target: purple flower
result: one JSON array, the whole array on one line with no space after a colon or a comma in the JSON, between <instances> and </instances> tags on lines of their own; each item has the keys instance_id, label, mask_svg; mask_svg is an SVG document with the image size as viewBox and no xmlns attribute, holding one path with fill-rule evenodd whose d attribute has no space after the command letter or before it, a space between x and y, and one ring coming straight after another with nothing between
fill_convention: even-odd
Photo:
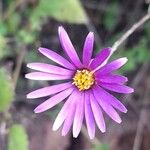
<instances>
[{"instance_id":1,"label":"purple flower","mask_svg":"<svg viewBox=\"0 0 150 150\"><path fill-rule=\"evenodd\" d=\"M27 98L31 98L31 99L44 97L47 96L51 96L51 97L34 109L35 113L39 113L47 110L53 107L62 101L66 100L53 125L53 130L57 130L63 123L62 131L62 135L65 136L73 124L73 137L77 137L79 135L82 125L84 117L86 122L88 133L91 139L93 139L95 135L95 121L101 132L105 132L106 128L102 110L109 115L109 117L118 123L121 123L121 119L115 109L116 109L126 114L127 110L123 104L116 98L112 95L107 92L112 91L119 93L131 93L135 90L123 84L129 80L123 76L113 73L127 62L127 58L120 58L111 62L111 63L106 64L108 57L110 56L111 48L105 48L98 53L95 58L91 59L93 50L94 36L91 31L87 36L84 45L83 51L82 62L80 60L66 32L63 27L59 27L58 32L61 44L68 58L63 57L51 50L44 48L39 48L40 52L47 57L58 64L59 66L52 65L43 63L31 63L27 64L27 67L38 71L26 74L26 78L36 80L65 80L63 83L42 88L32 92L27 95Z\"/></svg>"}]
</instances>

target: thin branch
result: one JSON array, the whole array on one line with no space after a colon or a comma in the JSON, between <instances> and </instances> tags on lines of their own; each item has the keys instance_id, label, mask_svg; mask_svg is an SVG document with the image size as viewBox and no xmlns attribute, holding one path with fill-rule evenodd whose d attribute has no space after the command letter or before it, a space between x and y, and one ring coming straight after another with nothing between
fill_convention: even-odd
<instances>
[{"instance_id":1,"label":"thin branch","mask_svg":"<svg viewBox=\"0 0 150 150\"><path fill-rule=\"evenodd\" d=\"M101 39L96 28L92 22L88 14L84 8L84 13L87 20L87 22L86 26L88 30L94 32L95 36L95 42L98 47L100 47L101 43ZM82 5L83 5L83 4L82 3Z\"/></svg>"},{"instance_id":2,"label":"thin branch","mask_svg":"<svg viewBox=\"0 0 150 150\"><path fill-rule=\"evenodd\" d=\"M144 76L147 72L149 68L150 64L149 66L149 62L150 61L146 62L142 65L137 73L134 78L130 85L132 85L130 86L136 89L136 87L138 87L140 83L144 77ZM132 94L126 95L122 98L125 99L125 103L131 102L132 98L133 95Z\"/></svg>"},{"instance_id":3,"label":"thin branch","mask_svg":"<svg viewBox=\"0 0 150 150\"><path fill-rule=\"evenodd\" d=\"M21 5L23 1L24 0L17 0L13 2L12 3L8 8L8 9L4 14L2 19L5 20L7 20L11 15L12 14L16 11L17 7Z\"/></svg>"},{"instance_id":4,"label":"thin branch","mask_svg":"<svg viewBox=\"0 0 150 150\"><path fill-rule=\"evenodd\" d=\"M23 46L22 47L19 54L18 55L16 67L14 71L13 77L14 89L15 90L19 76L21 68L24 58L24 57L26 53L26 48L27 47Z\"/></svg>"},{"instance_id":5,"label":"thin branch","mask_svg":"<svg viewBox=\"0 0 150 150\"><path fill-rule=\"evenodd\" d=\"M133 146L133 150L140 150L141 144L142 144L143 134L144 127L146 123L147 113L145 109L145 107L144 107L143 107L141 111L138 124L137 127L137 129L135 137ZM149 96L148 98L149 94L149 86L148 86L145 93L145 97L143 101L143 106L146 105L147 105L147 104L149 101Z\"/></svg>"},{"instance_id":6,"label":"thin branch","mask_svg":"<svg viewBox=\"0 0 150 150\"><path fill-rule=\"evenodd\" d=\"M135 137L133 146L133 150L140 150L140 147L142 143L143 135L143 131L145 123L145 110L141 110L140 117L137 127L137 129Z\"/></svg>"},{"instance_id":7,"label":"thin branch","mask_svg":"<svg viewBox=\"0 0 150 150\"><path fill-rule=\"evenodd\" d=\"M149 62L145 62L139 70L135 77L134 78L134 79L131 83L131 88L132 86L135 90L136 88L137 87L138 87L144 77L144 76L147 72L149 68ZM124 104L125 106L130 105L130 108L131 106L133 110L136 110L135 105L133 105L134 102L132 100L132 96L134 95L131 94L123 96L122 100L123 99L124 100ZM111 122L109 126L115 127L114 126L114 124ZM120 113L120 118L123 114L124 113Z\"/></svg>"},{"instance_id":8,"label":"thin branch","mask_svg":"<svg viewBox=\"0 0 150 150\"><path fill-rule=\"evenodd\" d=\"M109 56L105 61L104 63L99 66L95 69L94 68L93 73L103 66L104 65L105 65L111 56L118 48L131 34L135 32L135 30L139 28L141 26L147 21L150 19L150 13L147 14L143 17L136 23L126 32L120 37L122 38L120 38L113 44L111 52Z\"/></svg>"},{"instance_id":9,"label":"thin branch","mask_svg":"<svg viewBox=\"0 0 150 150\"><path fill-rule=\"evenodd\" d=\"M130 85L132 86L130 87L133 87L136 91L136 86L137 88L143 79L149 68L149 62L145 62L139 70L135 76L133 80ZM125 106L130 105L130 106L135 112L136 108L136 107L133 100L131 99L133 99L133 95L131 94L123 96L124 102Z\"/></svg>"},{"instance_id":10,"label":"thin branch","mask_svg":"<svg viewBox=\"0 0 150 150\"><path fill-rule=\"evenodd\" d=\"M86 25L89 31L93 31L95 35L95 42L97 47L100 47L101 43L101 40L98 33L96 28L95 27L91 22L91 19L90 21L88 17L88 24Z\"/></svg>"},{"instance_id":11,"label":"thin branch","mask_svg":"<svg viewBox=\"0 0 150 150\"><path fill-rule=\"evenodd\" d=\"M96 28L93 24L91 20L87 14L86 12L85 12L88 23L86 25L88 30L94 32L95 36L95 42L98 48L99 46L100 48L101 42L101 40L99 36L98 32Z\"/></svg>"},{"instance_id":12,"label":"thin branch","mask_svg":"<svg viewBox=\"0 0 150 150\"><path fill-rule=\"evenodd\" d=\"M143 17L136 23L125 33L123 34L121 38L120 38L113 44L112 49L109 56L105 61L104 63L103 63L91 72L93 72L93 73L98 70L104 65L105 65L111 56L118 48L131 34L135 32L135 30L139 28L141 26L147 21L150 19L150 13L147 14Z\"/></svg>"},{"instance_id":13,"label":"thin branch","mask_svg":"<svg viewBox=\"0 0 150 150\"><path fill-rule=\"evenodd\" d=\"M117 40L113 45L112 47L112 51L111 54L115 52L118 48L131 34L135 32L135 30L136 30L141 26L147 21L150 19L150 14L147 14L143 17L129 29L126 33L122 35L122 37Z\"/></svg>"}]
</instances>

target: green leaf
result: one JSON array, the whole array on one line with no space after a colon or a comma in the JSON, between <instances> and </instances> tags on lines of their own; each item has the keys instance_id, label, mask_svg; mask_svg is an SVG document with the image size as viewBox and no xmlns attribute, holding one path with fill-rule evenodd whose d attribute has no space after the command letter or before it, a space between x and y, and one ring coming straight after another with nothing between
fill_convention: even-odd
<instances>
[{"instance_id":1,"label":"green leaf","mask_svg":"<svg viewBox=\"0 0 150 150\"><path fill-rule=\"evenodd\" d=\"M91 150L109 150L109 148L107 144L101 143L102 144L95 145L95 147Z\"/></svg>"},{"instance_id":2,"label":"green leaf","mask_svg":"<svg viewBox=\"0 0 150 150\"><path fill-rule=\"evenodd\" d=\"M0 86L1 84L0 89L0 112L4 111L9 108L10 105L13 99L13 95L14 95L12 86L11 82L6 73L4 70L0 69Z\"/></svg>"},{"instance_id":3,"label":"green leaf","mask_svg":"<svg viewBox=\"0 0 150 150\"><path fill-rule=\"evenodd\" d=\"M7 42L5 37L1 35L0 36L0 59L1 59L5 56L7 52L4 50L7 46Z\"/></svg>"},{"instance_id":4,"label":"green leaf","mask_svg":"<svg viewBox=\"0 0 150 150\"><path fill-rule=\"evenodd\" d=\"M13 33L18 31L18 28L21 21L21 17L19 13L12 13L9 17L7 21L7 25L8 25L9 32L13 32Z\"/></svg>"},{"instance_id":5,"label":"green leaf","mask_svg":"<svg viewBox=\"0 0 150 150\"><path fill-rule=\"evenodd\" d=\"M31 17L32 25L34 26L38 26L41 22L42 24L41 18L47 17L51 17L54 18L59 21L71 23L87 23L87 19L83 8L79 0L41 0L36 8L34 9L32 15L31 13Z\"/></svg>"},{"instance_id":6,"label":"green leaf","mask_svg":"<svg viewBox=\"0 0 150 150\"><path fill-rule=\"evenodd\" d=\"M13 125L9 130L8 141L8 150L28 150L28 139L27 134L23 126L18 124Z\"/></svg>"},{"instance_id":7,"label":"green leaf","mask_svg":"<svg viewBox=\"0 0 150 150\"><path fill-rule=\"evenodd\" d=\"M6 23L2 22L0 22L0 36L2 36L6 35L8 31L8 27L7 27Z\"/></svg>"},{"instance_id":8,"label":"green leaf","mask_svg":"<svg viewBox=\"0 0 150 150\"><path fill-rule=\"evenodd\" d=\"M13 3L15 1L13 0L5 0L5 2L7 6L7 7Z\"/></svg>"},{"instance_id":9,"label":"green leaf","mask_svg":"<svg viewBox=\"0 0 150 150\"><path fill-rule=\"evenodd\" d=\"M1 36L0 34L0 59L4 59L8 56L10 56L14 55L13 50L12 52L12 48L10 48L8 44L8 40L7 37Z\"/></svg>"},{"instance_id":10,"label":"green leaf","mask_svg":"<svg viewBox=\"0 0 150 150\"><path fill-rule=\"evenodd\" d=\"M17 38L19 39L17 40L26 44L31 44L35 41L36 37L35 39L35 34L33 32L29 32L25 30L20 30L18 33Z\"/></svg>"},{"instance_id":11,"label":"green leaf","mask_svg":"<svg viewBox=\"0 0 150 150\"><path fill-rule=\"evenodd\" d=\"M118 7L118 2L116 3L116 2L109 5L111 6L107 6L106 13L105 11L104 21L103 19L104 24L108 30L110 30L114 28L117 22L118 14L119 8L118 10L119 5Z\"/></svg>"},{"instance_id":12,"label":"green leaf","mask_svg":"<svg viewBox=\"0 0 150 150\"><path fill-rule=\"evenodd\" d=\"M38 51L31 50L29 51L28 52L25 58L25 62L29 63L30 62L35 62L40 60L41 59L39 53L36 52Z\"/></svg>"}]
</instances>

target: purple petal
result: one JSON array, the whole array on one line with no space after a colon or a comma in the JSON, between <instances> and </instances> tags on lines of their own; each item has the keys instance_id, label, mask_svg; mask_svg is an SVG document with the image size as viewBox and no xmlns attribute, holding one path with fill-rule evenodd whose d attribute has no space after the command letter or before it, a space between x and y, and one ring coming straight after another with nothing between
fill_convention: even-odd
<instances>
[{"instance_id":1,"label":"purple petal","mask_svg":"<svg viewBox=\"0 0 150 150\"><path fill-rule=\"evenodd\" d=\"M37 107L35 108L34 112L36 113L40 113L45 111L51 108L57 104L59 103L66 98L72 93L74 89L72 88L68 88L70 89L67 89L55 95L44 102Z\"/></svg>"},{"instance_id":2,"label":"purple petal","mask_svg":"<svg viewBox=\"0 0 150 150\"><path fill-rule=\"evenodd\" d=\"M67 60L55 52L51 50L44 48L39 48L39 50L43 55L47 57L53 61L66 68L73 70L75 69L75 66L72 64Z\"/></svg>"},{"instance_id":3,"label":"purple petal","mask_svg":"<svg viewBox=\"0 0 150 150\"><path fill-rule=\"evenodd\" d=\"M119 69L121 67L127 62L127 58L125 56L124 58L120 58L114 61L113 61L110 63L106 65L101 68L96 72L96 76L103 75L110 73L115 70Z\"/></svg>"},{"instance_id":4,"label":"purple petal","mask_svg":"<svg viewBox=\"0 0 150 150\"><path fill-rule=\"evenodd\" d=\"M128 81L127 77L126 77L119 75L107 74L109 75L101 76L97 76L96 80L100 82L107 83L115 83L122 84Z\"/></svg>"},{"instance_id":5,"label":"purple petal","mask_svg":"<svg viewBox=\"0 0 150 150\"><path fill-rule=\"evenodd\" d=\"M99 83L99 85L106 89L108 89L108 90L120 93L130 93L134 92L134 89L125 85L121 85L113 83L112 84L108 83Z\"/></svg>"},{"instance_id":6,"label":"purple petal","mask_svg":"<svg viewBox=\"0 0 150 150\"><path fill-rule=\"evenodd\" d=\"M99 92L101 96L101 98L109 104L110 104L117 109L122 112L126 113L127 111L126 107L116 98L112 95L110 94L106 91L99 87Z\"/></svg>"},{"instance_id":7,"label":"purple petal","mask_svg":"<svg viewBox=\"0 0 150 150\"><path fill-rule=\"evenodd\" d=\"M82 65L78 56L73 46L67 33L63 27L61 25L58 29L58 32L61 44L64 50L68 56L69 58L76 67L80 68Z\"/></svg>"},{"instance_id":8,"label":"purple petal","mask_svg":"<svg viewBox=\"0 0 150 150\"><path fill-rule=\"evenodd\" d=\"M73 137L76 138L79 134L82 126L84 115L84 93L83 93L79 96L81 97L78 97L77 101L77 105L76 109L75 114L73 125Z\"/></svg>"},{"instance_id":9,"label":"purple petal","mask_svg":"<svg viewBox=\"0 0 150 150\"><path fill-rule=\"evenodd\" d=\"M72 93L69 97L67 101L65 103L58 115L56 119L55 120L53 127L54 132L55 131L62 125L68 114L69 113L70 113L71 104L72 106L74 102L76 97L73 96L75 95L73 91Z\"/></svg>"},{"instance_id":10,"label":"purple petal","mask_svg":"<svg viewBox=\"0 0 150 150\"><path fill-rule=\"evenodd\" d=\"M48 96L54 94L55 94L68 88L72 86L71 82L66 82L68 83L57 84L59 85L54 85L42 88L34 91L28 94L27 93L27 98L30 99L38 98Z\"/></svg>"},{"instance_id":11,"label":"purple petal","mask_svg":"<svg viewBox=\"0 0 150 150\"><path fill-rule=\"evenodd\" d=\"M88 92L86 93L85 94L85 116L87 128L90 139L93 139L95 136L95 123L93 113L91 107L90 101L90 97L88 96L90 96Z\"/></svg>"},{"instance_id":12,"label":"purple petal","mask_svg":"<svg viewBox=\"0 0 150 150\"><path fill-rule=\"evenodd\" d=\"M94 35L93 32L90 32L87 36L84 44L83 53L83 59L82 57L83 61L83 64L86 66L88 66L90 62L93 50L94 39Z\"/></svg>"},{"instance_id":13,"label":"purple petal","mask_svg":"<svg viewBox=\"0 0 150 150\"><path fill-rule=\"evenodd\" d=\"M75 112L75 108L77 107L73 106L72 106L70 111L64 123L62 131L62 136L65 136L69 131L72 125L74 117Z\"/></svg>"},{"instance_id":14,"label":"purple petal","mask_svg":"<svg viewBox=\"0 0 150 150\"><path fill-rule=\"evenodd\" d=\"M112 48L106 48L102 50L96 55L96 56L91 63L90 66L91 69L94 69L101 65L108 57L110 53L111 49Z\"/></svg>"},{"instance_id":15,"label":"purple petal","mask_svg":"<svg viewBox=\"0 0 150 150\"><path fill-rule=\"evenodd\" d=\"M48 64L42 63L31 63L27 64L27 66L28 68L43 72L54 74L67 75L73 75L73 71L66 69L56 66Z\"/></svg>"},{"instance_id":16,"label":"purple petal","mask_svg":"<svg viewBox=\"0 0 150 150\"><path fill-rule=\"evenodd\" d=\"M98 127L101 131L102 132L104 133L106 129L104 118L100 107L97 102L94 96L93 97L93 93L90 94L90 98L91 106L93 111L94 117Z\"/></svg>"},{"instance_id":17,"label":"purple petal","mask_svg":"<svg viewBox=\"0 0 150 150\"><path fill-rule=\"evenodd\" d=\"M100 105L103 109L110 117L111 118L118 123L121 123L121 119L117 112L115 110L111 105L112 104L109 104L104 98L103 100L104 96L102 97L101 95L102 93L99 87L97 85L93 90L94 95L96 99Z\"/></svg>"},{"instance_id":18,"label":"purple petal","mask_svg":"<svg viewBox=\"0 0 150 150\"><path fill-rule=\"evenodd\" d=\"M64 123L62 131L62 136L65 136L69 131L72 125L74 118L76 107L76 100L80 98L79 93L78 95L78 91L73 92L73 96L72 94L73 99L71 105L69 109L69 111Z\"/></svg>"},{"instance_id":19,"label":"purple petal","mask_svg":"<svg viewBox=\"0 0 150 150\"><path fill-rule=\"evenodd\" d=\"M71 79L72 77L72 75L63 75L53 74L41 72L31 72L33 73L29 73L25 75L26 78L34 80L60 80Z\"/></svg>"}]
</instances>

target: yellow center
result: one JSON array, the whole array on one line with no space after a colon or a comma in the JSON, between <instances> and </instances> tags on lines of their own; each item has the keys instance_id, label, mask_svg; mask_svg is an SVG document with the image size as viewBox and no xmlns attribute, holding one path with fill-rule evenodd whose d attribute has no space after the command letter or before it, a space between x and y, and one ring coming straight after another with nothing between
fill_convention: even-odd
<instances>
[{"instance_id":1,"label":"yellow center","mask_svg":"<svg viewBox=\"0 0 150 150\"><path fill-rule=\"evenodd\" d=\"M71 83L78 87L79 91L81 91L89 89L94 83L94 77L93 73L85 69L81 70L77 70L77 71L73 78L73 83Z\"/></svg>"}]
</instances>

